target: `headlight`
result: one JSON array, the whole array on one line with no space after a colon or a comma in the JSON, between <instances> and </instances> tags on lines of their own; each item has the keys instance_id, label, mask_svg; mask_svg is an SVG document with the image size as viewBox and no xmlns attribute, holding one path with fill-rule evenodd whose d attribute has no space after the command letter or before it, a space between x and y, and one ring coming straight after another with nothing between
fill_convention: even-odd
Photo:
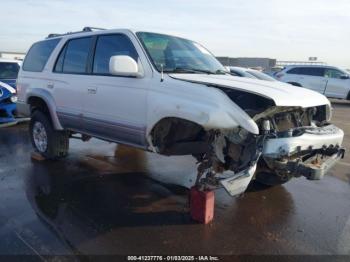
<instances>
[{"instance_id":1,"label":"headlight","mask_svg":"<svg viewBox=\"0 0 350 262\"><path fill-rule=\"evenodd\" d=\"M330 121L332 117L333 109L333 107L329 105L326 105L326 113L325 111L326 115L326 121Z\"/></svg>"},{"instance_id":2,"label":"headlight","mask_svg":"<svg viewBox=\"0 0 350 262\"><path fill-rule=\"evenodd\" d=\"M15 95L14 95L10 97L10 99L12 103L16 103L18 99L19 98Z\"/></svg>"}]
</instances>

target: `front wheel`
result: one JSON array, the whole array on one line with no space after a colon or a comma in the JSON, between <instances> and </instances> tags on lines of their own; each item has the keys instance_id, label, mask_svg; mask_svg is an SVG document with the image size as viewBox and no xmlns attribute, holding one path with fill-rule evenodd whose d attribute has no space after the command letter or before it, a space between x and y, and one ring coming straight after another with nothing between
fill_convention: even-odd
<instances>
[{"instance_id":1,"label":"front wheel","mask_svg":"<svg viewBox=\"0 0 350 262\"><path fill-rule=\"evenodd\" d=\"M58 131L54 129L50 120L48 116L44 113L40 111L35 111L32 115L29 127L31 141L33 146L44 158L49 159L56 159L66 157L68 153L69 145L69 137L68 132L62 131Z\"/></svg>"}]
</instances>

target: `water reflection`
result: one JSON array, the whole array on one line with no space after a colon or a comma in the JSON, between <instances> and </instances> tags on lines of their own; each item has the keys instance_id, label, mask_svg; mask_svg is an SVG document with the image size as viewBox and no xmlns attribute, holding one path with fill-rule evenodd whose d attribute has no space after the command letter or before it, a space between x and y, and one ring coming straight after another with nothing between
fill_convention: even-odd
<instances>
[{"instance_id":1,"label":"water reflection","mask_svg":"<svg viewBox=\"0 0 350 262\"><path fill-rule=\"evenodd\" d=\"M186 209L187 205L187 197L186 192L180 192L176 194L161 184L149 178L142 173L135 172L106 174L102 175L92 170L75 168L62 162L48 163L34 163L31 171L26 178L26 193L30 203L40 218L45 221L66 239L79 243L94 238L116 228L127 227L154 226L184 224L191 222Z\"/></svg>"}]
</instances>

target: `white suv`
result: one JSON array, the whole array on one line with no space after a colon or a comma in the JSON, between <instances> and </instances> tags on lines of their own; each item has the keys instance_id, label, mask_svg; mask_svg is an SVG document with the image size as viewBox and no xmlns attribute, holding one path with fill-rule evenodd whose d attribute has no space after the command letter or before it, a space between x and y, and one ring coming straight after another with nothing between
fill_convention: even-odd
<instances>
[{"instance_id":1,"label":"white suv","mask_svg":"<svg viewBox=\"0 0 350 262\"><path fill-rule=\"evenodd\" d=\"M275 76L278 80L289 83L293 85L307 88L318 92L326 96L331 98L346 99L350 100L350 74L346 71L335 67L329 66L305 65L286 66L282 71L278 72Z\"/></svg>"},{"instance_id":2,"label":"white suv","mask_svg":"<svg viewBox=\"0 0 350 262\"><path fill-rule=\"evenodd\" d=\"M26 57L18 79L18 111L31 116L30 135L34 148L47 159L63 158L68 154L69 138L78 132L83 140L93 137L128 145L164 155L192 155L198 160L198 178L196 184L203 189L224 186L231 195L242 193L252 179L271 185L284 183L291 178L303 175L309 179L320 179L324 174L345 152L342 148L343 131L330 124L331 110L329 101L321 94L302 88L290 88L287 84L231 76L206 48L195 42L174 36L145 32L136 32L129 30L93 30L86 28L81 32L58 35L51 35L45 40L33 44Z\"/></svg>"}]
</instances>

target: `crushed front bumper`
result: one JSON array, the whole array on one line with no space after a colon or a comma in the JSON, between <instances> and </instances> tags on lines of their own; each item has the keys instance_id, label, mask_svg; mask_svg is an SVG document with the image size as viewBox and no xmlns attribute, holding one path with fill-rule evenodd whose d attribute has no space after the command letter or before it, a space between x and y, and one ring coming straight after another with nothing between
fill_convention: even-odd
<instances>
[{"instance_id":1,"label":"crushed front bumper","mask_svg":"<svg viewBox=\"0 0 350 262\"><path fill-rule=\"evenodd\" d=\"M335 165L337 161L344 157L345 149L341 147L344 135L344 132L340 129L333 125L329 125L324 127L317 127L306 129L302 135L293 137L274 138L268 139L265 142L262 155L270 168L281 174L286 174L297 177L300 176L304 176L308 179L313 180L319 180Z\"/></svg>"},{"instance_id":2,"label":"crushed front bumper","mask_svg":"<svg viewBox=\"0 0 350 262\"><path fill-rule=\"evenodd\" d=\"M324 127L318 127L310 128L306 129L302 135L293 137L272 138L266 139L263 148L263 156L268 157L274 158L287 157L299 152L307 150L317 149L321 149L327 147L332 147L341 146L344 136L344 131L333 125L329 125Z\"/></svg>"},{"instance_id":3,"label":"crushed front bumper","mask_svg":"<svg viewBox=\"0 0 350 262\"><path fill-rule=\"evenodd\" d=\"M334 148L335 152L330 155L325 155L321 157L317 155L312 156L305 161L304 162L299 159L293 160L286 160L282 161L276 160L273 161L273 167L277 170L282 171L291 175L297 177L303 176L310 180L318 180L322 179L325 174L341 159L344 157L345 152L345 148Z\"/></svg>"}]
</instances>

